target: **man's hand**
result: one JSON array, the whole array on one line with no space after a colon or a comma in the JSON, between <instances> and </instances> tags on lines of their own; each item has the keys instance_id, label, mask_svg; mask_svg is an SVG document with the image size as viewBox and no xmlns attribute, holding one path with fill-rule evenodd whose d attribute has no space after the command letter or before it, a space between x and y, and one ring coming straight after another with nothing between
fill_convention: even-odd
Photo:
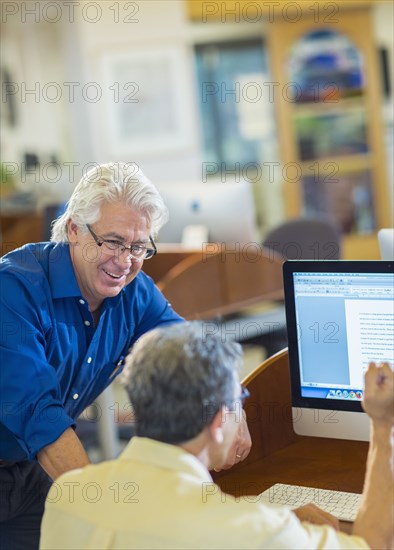
<instances>
[{"instance_id":1,"label":"man's hand","mask_svg":"<svg viewBox=\"0 0 394 550\"><path fill-rule=\"evenodd\" d=\"M246 420L246 414L244 410L242 410L242 414L240 417L240 422L237 434L231 447L228 454L226 463L223 467L223 469L229 469L234 465L244 460L249 454L251 447L252 443Z\"/></svg>"},{"instance_id":2,"label":"man's hand","mask_svg":"<svg viewBox=\"0 0 394 550\"><path fill-rule=\"evenodd\" d=\"M394 374L387 363L383 363L380 367L371 362L365 375L365 389L363 407L366 413L370 416L372 425L370 446L368 455L366 477L360 507L354 524L352 533L364 538L371 548L387 549L393 547L394 519L393 499L394 485L393 458L392 460L393 445L392 436L394 415L393 411L394 387Z\"/></svg>"},{"instance_id":3,"label":"man's hand","mask_svg":"<svg viewBox=\"0 0 394 550\"><path fill-rule=\"evenodd\" d=\"M365 388L363 404L362 404L365 411L370 417L373 422L383 423L392 425L394 420L394 374L390 367L387 363L382 363L380 367L371 361L365 375Z\"/></svg>"},{"instance_id":4,"label":"man's hand","mask_svg":"<svg viewBox=\"0 0 394 550\"><path fill-rule=\"evenodd\" d=\"M293 510L294 514L297 516L300 521L305 521L313 524L320 525L328 525L332 527L337 530L339 529L339 522L337 518L327 512L324 511L312 503L311 503Z\"/></svg>"}]
</instances>

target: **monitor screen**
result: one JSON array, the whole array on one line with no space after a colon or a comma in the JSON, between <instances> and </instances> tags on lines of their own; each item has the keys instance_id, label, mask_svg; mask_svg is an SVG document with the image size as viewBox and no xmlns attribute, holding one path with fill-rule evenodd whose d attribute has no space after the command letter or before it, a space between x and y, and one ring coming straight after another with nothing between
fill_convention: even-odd
<instances>
[{"instance_id":1,"label":"monitor screen","mask_svg":"<svg viewBox=\"0 0 394 550\"><path fill-rule=\"evenodd\" d=\"M370 361L381 362L386 361L394 365L394 276L392 263L381 261L289 261L284 264L284 279L292 396L293 407L362 412L361 402L364 394L364 373Z\"/></svg>"},{"instance_id":2,"label":"monitor screen","mask_svg":"<svg viewBox=\"0 0 394 550\"><path fill-rule=\"evenodd\" d=\"M179 243L184 242L183 236L186 229L192 226L202 226L206 229L205 236L211 242L224 242L228 243L235 242L243 243L256 241L257 232L254 203L251 184L245 181L233 182L210 181L205 183L196 183L190 182L158 185L159 190L169 210L169 222L163 226L159 233L159 243Z\"/></svg>"}]
</instances>

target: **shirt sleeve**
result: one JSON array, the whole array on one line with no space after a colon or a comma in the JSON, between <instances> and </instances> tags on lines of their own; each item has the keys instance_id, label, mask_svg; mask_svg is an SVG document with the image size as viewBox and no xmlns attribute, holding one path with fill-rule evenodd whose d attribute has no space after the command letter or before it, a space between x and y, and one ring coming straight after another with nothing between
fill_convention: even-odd
<instances>
[{"instance_id":1,"label":"shirt sleeve","mask_svg":"<svg viewBox=\"0 0 394 550\"><path fill-rule=\"evenodd\" d=\"M1 274L1 288L0 307L2 322L0 338L1 369L0 384L1 401L0 418L2 437L0 457L7 460L33 460L39 450L56 440L69 426L75 426L73 419L67 415L64 409L55 368L48 363L45 352L47 328L41 311L48 307L44 294L38 286L11 272Z\"/></svg>"},{"instance_id":2,"label":"shirt sleeve","mask_svg":"<svg viewBox=\"0 0 394 550\"><path fill-rule=\"evenodd\" d=\"M364 539L358 536L351 535L338 531L334 530L334 528L326 526L319 526L308 523L301 523L302 527L310 542L311 548L315 548L327 550L354 550L358 549L367 550L371 548Z\"/></svg>"},{"instance_id":3,"label":"shirt sleeve","mask_svg":"<svg viewBox=\"0 0 394 550\"><path fill-rule=\"evenodd\" d=\"M367 542L361 537L346 534L326 525L316 525L306 522L300 522L296 515L286 508L276 507L269 507L265 505L263 508L264 518L267 523L270 527L264 533L264 541L260 547L268 550L272 550L280 548L287 548L303 550L346 550L369 549Z\"/></svg>"}]
</instances>

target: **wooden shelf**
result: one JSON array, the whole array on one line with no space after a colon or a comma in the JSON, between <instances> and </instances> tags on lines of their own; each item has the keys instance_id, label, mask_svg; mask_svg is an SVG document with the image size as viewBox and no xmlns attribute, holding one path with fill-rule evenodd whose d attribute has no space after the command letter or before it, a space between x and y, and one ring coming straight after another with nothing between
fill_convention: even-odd
<instances>
[{"instance_id":1,"label":"wooden shelf","mask_svg":"<svg viewBox=\"0 0 394 550\"><path fill-rule=\"evenodd\" d=\"M352 173L361 171L371 169L372 165L372 154L356 154L354 155L349 155L330 157L322 157L318 159L303 160L300 164L303 176L311 176L316 175L316 168L312 165L318 163L320 172L322 177L332 178L334 180L336 175ZM337 169L334 170L335 166Z\"/></svg>"},{"instance_id":2,"label":"wooden shelf","mask_svg":"<svg viewBox=\"0 0 394 550\"><path fill-rule=\"evenodd\" d=\"M365 110L365 100L363 96L355 97L341 98L337 101L317 101L293 103L294 116L303 115L301 116L316 115L316 113L327 114L348 112L354 110Z\"/></svg>"},{"instance_id":3,"label":"wooden shelf","mask_svg":"<svg viewBox=\"0 0 394 550\"><path fill-rule=\"evenodd\" d=\"M383 130L380 113L381 95L376 44L373 37L371 2L353 4L353 10L342 10L335 25L326 25L325 28L346 38L361 55L364 87L362 95L341 98L336 102L295 103L287 100L278 93L275 105L279 132L281 159L284 165L295 163L301 167L302 176L297 182L283 181L283 192L285 213L288 218L298 217L305 211L303 178L315 175L317 162L324 182L335 185L335 178L344 177L342 189L351 183L345 179L349 177L353 180L353 185L358 186L358 174L365 179L359 185L368 191L368 178L370 176L372 213L371 217L375 224L372 235L362 233L355 235L347 233L349 226L362 227L361 213L364 206L356 202L357 197L348 191L349 197L354 201L353 220L351 216L346 223L339 217L344 229L343 257L357 259L375 259L379 257L376 233L380 228L392 226L383 138ZM300 158L299 145L301 140L297 133L296 121L309 116L318 120L319 115L329 115L353 113L361 110L365 113L366 143L367 153L324 156L305 161ZM322 25L317 23L313 17L305 17L293 24L282 18L267 26L268 42L273 80L283 87L293 79L288 70L289 56L297 42L310 33L322 29ZM319 125L316 125L315 134L311 134L311 154L330 150L331 142L323 143L320 150L312 140L320 138ZM340 187L336 189L316 189L316 194L320 193L320 206L327 197L326 193L340 191ZM313 78L307 75L306 82L313 82ZM304 141L303 147L309 147L308 141ZM307 137L307 126L302 130ZM331 206L327 205L327 211L329 216ZM331 173L331 180L324 181ZM353 143L349 140L349 147L354 147ZM368 172L369 176L361 173ZM336 210L332 210L333 217Z\"/></svg>"}]
</instances>

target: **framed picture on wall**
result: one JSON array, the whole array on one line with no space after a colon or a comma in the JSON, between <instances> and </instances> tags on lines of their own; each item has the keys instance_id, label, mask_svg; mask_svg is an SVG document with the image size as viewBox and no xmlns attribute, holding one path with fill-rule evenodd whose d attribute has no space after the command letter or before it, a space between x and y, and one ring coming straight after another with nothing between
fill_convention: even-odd
<instances>
[{"instance_id":1,"label":"framed picture on wall","mask_svg":"<svg viewBox=\"0 0 394 550\"><path fill-rule=\"evenodd\" d=\"M129 47L127 52L106 52L102 54L101 60L105 97L105 111L111 153L117 156L130 156L177 151L191 145L195 130L193 120L194 105L192 99L192 88L190 80L190 62L187 55L187 50L174 46L166 46L159 48L137 49Z\"/></svg>"}]
</instances>

